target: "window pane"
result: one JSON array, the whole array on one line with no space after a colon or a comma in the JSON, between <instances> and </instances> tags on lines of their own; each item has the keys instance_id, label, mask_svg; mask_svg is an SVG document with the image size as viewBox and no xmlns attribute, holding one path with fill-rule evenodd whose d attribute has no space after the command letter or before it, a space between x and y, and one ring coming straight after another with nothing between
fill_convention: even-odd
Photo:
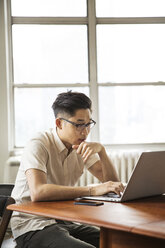
<instances>
[{"instance_id":1,"label":"window pane","mask_svg":"<svg viewBox=\"0 0 165 248\"><path fill-rule=\"evenodd\" d=\"M142 17L147 16L145 17L154 16L164 16L165 14L165 1L163 0L96 0L96 15L99 17Z\"/></svg>"},{"instance_id":2,"label":"window pane","mask_svg":"<svg viewBox=\"0 0 165 248\"><path fill-rule=\"evenodd\" d=\"M127 87L118 86L114 87L99 87L99 99L100 127L100 131L101 143L108 144L145 143L154 143L158 142L163 143L165 140L165 133L164 129L165 125L165 87L155 86L138 86Z\"/></svg>"},{"instance_id":3,"label":"window pane","mask_svg":"<svg viewBox=\"0 0 165 248\"><path fill-rule=\"evenodd\" d=\"M36 132L44 130L55 126L54 117L53 111L51 107L54 101L58 94L62 92L66 92L66 90L70 90L84 93L87 95L89 95L87 87L83 87L79 88L36 88L16 88L15 91L15 147L23 147L26 143Z\"/></svg>"},{"instance_id":4,"label":"window pane","mask_svg":"<svg viewBox=\"0 0 165 248\"><path fill-rule=\"evenodd\" d=\"M97 37L98 71L98 81L102 83L103 82L150 82L165 81L164 59L165 57L165 24L152 24L148 25L97 25Z\"/></svg>"},{"instance_id":5,"label":"window pane","mask_svg":"<svg viewBox=\"0 0 165 248\"><path fill-rule=\"evenodd\" d=\"M86 16L86 0L60 0L12 0L12 15L15 16Z\"/></svg>"},{"instance_id":6,"label":"window pane","mask_svg":"<svg viewBox=\"0 0 165 248\"><path fill-rule=\"evenodd\" d=\"M88 82L87 40L87 27L84 25L79 26L79 25L74 26L66 25L14 25L13 28L13 46L14 68L14 82L17 83L86 83Z\"/></svg>"}]
</instances>

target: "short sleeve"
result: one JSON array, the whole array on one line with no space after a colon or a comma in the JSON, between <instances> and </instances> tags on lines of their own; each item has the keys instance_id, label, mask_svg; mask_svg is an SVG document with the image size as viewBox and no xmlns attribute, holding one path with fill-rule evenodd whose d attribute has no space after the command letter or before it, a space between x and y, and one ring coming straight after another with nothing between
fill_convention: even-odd
<instances>
[{"instance_id":1,"label":"short sleeve","mask_svg":"<svg viewBox=\"0 0 165 248\"><path fill-rule=\"evenodd\" d=\"M45 148L41 141L37 140L32 140L30 141L29 141L24 151L21 161L21 163L25 171L32 168L41 170L46 173L47 171L46 164L47 166L48 157L48 153Z\"/></svg>"},{"instance_id":2,"label":"short sleeve","mask_svg":"<svg viewBox=\"0 0 165 248\"><path fill-rule=\"evenodd\" d=\"M85 167L88 169L98 161L100 160L99 155L98 154L94 154L92 155L91 155L85 164Z\"/></svg>"}]
</instances>

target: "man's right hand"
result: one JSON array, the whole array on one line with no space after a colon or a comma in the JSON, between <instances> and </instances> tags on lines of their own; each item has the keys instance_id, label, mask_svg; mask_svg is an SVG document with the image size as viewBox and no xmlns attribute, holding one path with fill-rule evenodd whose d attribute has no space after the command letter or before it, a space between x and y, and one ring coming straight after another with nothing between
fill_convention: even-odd
<instances>
[{"instance_id":1,"label":"man's right hand","mask_svg":"<svg viewBox=\"0 0 165 248\"><path fill-rule=\"evenodd\" d=\"M124 186L121 182L117 182L110 181L100 184L92 186L91 185L90 191L90 195L96 196L101 195L108 194L106 193L113 192L117 194L120 195L120 193L124 191Z\"/></svg>"}]
</instances>

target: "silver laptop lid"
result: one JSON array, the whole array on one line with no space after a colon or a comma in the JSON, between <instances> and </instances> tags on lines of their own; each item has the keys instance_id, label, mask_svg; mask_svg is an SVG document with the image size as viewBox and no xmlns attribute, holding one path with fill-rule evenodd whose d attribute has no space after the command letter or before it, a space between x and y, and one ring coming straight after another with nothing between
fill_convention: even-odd
<instances>
[{"instance_id":1,"label":"silver laptop lid","mask_svg":"<svg viewBox=\"0 0 165 248\"><path fill-rule=\"evenodd\" d=\"M156 151L154 152L143 152L140 157L133 171L126 188L125 188L121 201L126 201L135 199L140 198L157 195L165 193L165 151Z\"/></svg>"}]
</instances>

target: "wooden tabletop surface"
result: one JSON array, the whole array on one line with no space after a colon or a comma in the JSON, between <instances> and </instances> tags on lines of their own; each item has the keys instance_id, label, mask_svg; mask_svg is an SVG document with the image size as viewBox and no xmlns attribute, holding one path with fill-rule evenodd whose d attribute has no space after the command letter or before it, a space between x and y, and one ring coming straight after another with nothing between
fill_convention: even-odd
<instances>
[{"instance_id":1,"label":"wooden tabletop surface","mask_svg":"<svg viewBox=\"0 0 165 248\"><path fill-rule=\"evenodd\" d=\"M41 202L30 202L18 205L19 204L13 204L8 206L8 209L43 216L71 221L74 221L83 223L90 224L111 229L125 231L154 237L158 238L165 239L165 195L160 196L148 198L132 201L125 203L118 203L104 202L104 205L100 206L93 206L75 205L73 201L63 201Z\"/></svg>"}]
</instances>

